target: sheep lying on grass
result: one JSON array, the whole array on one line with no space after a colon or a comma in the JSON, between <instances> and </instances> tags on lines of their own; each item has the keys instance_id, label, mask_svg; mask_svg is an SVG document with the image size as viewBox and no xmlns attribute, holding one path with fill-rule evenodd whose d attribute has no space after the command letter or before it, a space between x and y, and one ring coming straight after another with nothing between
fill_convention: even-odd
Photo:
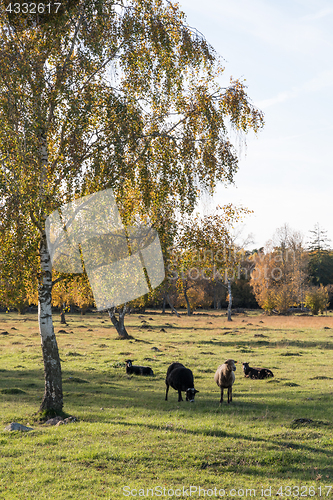
<instances>
[{"instance_id":1,"label":"sheep lying on grass","mask_svg":"<svg viewBox=\"0 0 333 500\"><path fill-rule=\"evenodd\" d=\"M249 363L243 363L243 366L244 376L248 378L255 379L264 379L270 377L274 377L273 373L271 370L264 368L253 368L249 366Z\"/></svg>"},{"instance_id":2,"label":"sheep lying on grass","mask_svg":"<svg viewBox=\"0 0 333 500\"><path fill-rule=\"evenodd\" d=\"M225 363L219 366L215 374L214 379L217 384L221 389L221 394L220 403L224 402L223 401L223 394L224 388L228 389L228 405L232 400L232 386L235 380L235 376L234 371L236 371L235 361L231 359L227 359Z\"/></svg>"},{"instance_id":3,"label":"sheep lying on grass","mask_svg":"<svg viewBox=\"0 0 333 500\"><path fill-rule=\"evenodd\" d=\"M149 367L145 366L137 366L132 364L133 360L127 360L126 363L126 372L129 376L130 374L143 375L147 375L154 376L153 370Z\"/></svg>"},{"instance_id":4,"label":"sheep lying on grass","mask_svg":"<svg viewBox=\"0 0 333 500\"><path fill-rule=\"evenodd\" d=\"M173 362L168 368L165 381L166 385L166 393L165 400L167 401L169 386L178 391L178 402L183 401L181 393L182 391L186 391L186 401L194 402L195 395L198 391L194 388L194 383L193 374L191 370L187 368L182 364L177 362Z\"/></svg>"}]
</instances>

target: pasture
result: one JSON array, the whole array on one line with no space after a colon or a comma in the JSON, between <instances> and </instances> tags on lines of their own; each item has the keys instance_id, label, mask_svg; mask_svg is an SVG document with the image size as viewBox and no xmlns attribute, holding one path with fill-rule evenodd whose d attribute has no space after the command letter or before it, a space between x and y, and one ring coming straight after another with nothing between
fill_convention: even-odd
<instances>
[{"instance_id":1,"label":"pasture","mask_svg":"<svg viewBox=\"0 0 333 500\"><path fill-rule=\"evenodd\" d=\"M128 315L125 320L131 340L118 340L107 314L67 315L68 326L60 325L59 317L53 318L62 364L65 413L78 417L79 421L57 427L44 426L33 419L44 393L43 367L36 315L0 314L0 500L78 499L82 500L140 498L268 498L333 498L333 315L314 317L308 316L269 317L257 312L237 315L228 323L224 312L197 313L191 317L151 312L141 315ZM194 403L178 402L177 392L170 388L168 402L165 401L165 376L168 365L174 361L180 361L193 371L195 387L199 392ZM229 358L238 361L232 403L219 405L220 391L214 381L215 368ZM255 380L243 378L242 362L271 369L275 378ZM127 376L124 361L129 358L136 364L151 366L155 377ZM8 432L3 429L9 422L18 422L34 428L31 432Z\"/></svg>"}]
</instances>

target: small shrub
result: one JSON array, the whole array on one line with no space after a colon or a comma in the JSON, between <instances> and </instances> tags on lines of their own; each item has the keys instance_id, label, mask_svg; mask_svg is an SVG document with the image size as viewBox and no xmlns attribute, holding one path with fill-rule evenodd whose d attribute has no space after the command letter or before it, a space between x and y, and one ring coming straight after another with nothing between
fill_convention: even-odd
<instances>
[{"instance_id":1,"label":"small shrub","mask_svg":"<svg viewBox=\"0 0 333 500\"><path fill-rule=\"evenodd\" d=\"M327 288L320 285L319 288L314 287L308 291L305 298L304 306L310 309L313 315L318 315L318 312L323 313L325 309L329 306L328 293Z\"/></svg>"}]
</instances>

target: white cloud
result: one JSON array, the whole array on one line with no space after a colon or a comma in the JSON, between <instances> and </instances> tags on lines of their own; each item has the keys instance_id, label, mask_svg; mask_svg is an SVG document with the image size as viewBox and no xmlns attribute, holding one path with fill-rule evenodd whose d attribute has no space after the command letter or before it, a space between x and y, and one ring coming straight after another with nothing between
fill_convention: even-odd
<instances>
[{"instance_id":1,"label":"white cloud","mask_svg":"<svg viewBox=\"0 0 333 500\"><path fill-rule=\"evenodd\" d=\"M325 88L333 86L333 70L329 70L327 71L323 71L313 78L305 82L301 85L285 91L278 93L276 96L256 102L256 105L260 108L265 109L269 107L306 94L313 92L317 92Z\"/></svg>"}]
</instances>

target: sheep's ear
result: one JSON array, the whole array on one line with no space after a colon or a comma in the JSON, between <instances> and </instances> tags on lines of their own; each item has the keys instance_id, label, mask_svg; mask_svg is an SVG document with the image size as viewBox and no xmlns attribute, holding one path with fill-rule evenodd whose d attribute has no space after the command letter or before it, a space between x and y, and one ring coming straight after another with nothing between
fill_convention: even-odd
<instances>
[{"instance_id":1,"label":"sheep's ear","mask_svg":"<svg viewBox=\"0 0 333 500\"><path fill-rule=\"evenodd\" d=\"M195 391L194 389L195 393L198 393L199 391L195 389Z\"/></svg>"}]
</instances>

